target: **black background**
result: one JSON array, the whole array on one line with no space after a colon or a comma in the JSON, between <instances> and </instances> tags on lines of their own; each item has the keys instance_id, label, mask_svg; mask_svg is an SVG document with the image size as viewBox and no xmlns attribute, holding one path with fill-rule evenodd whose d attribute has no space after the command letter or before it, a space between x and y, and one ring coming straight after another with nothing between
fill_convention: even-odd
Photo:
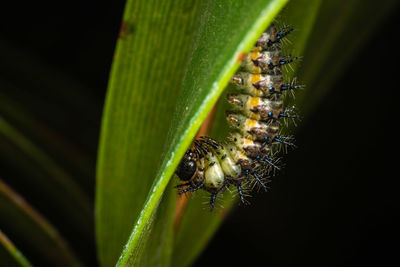
<instances>
[{"instance_id":1,"label":"black background","mask_svg":"<svg viewBox=\"0 0 400 267\"><path fill-rule=\"evenodd\" d=\"M392 16L385 21L340 78L336 82L329 94L318 106L310 117L300 124L296 138L298 147L285 156L285 171L274 179L271 190L267 193L254 195L249 207L238 207L226 220L208 247L197 260L194 266L322 266L345 265L359 266L372 264L382 266L399 264L398 255L399 222L396 217L398 210L398 140L396 99L399 57L396 38L399 21L394 11ZM75 1L62 2L27 2L28 8L21 10L11 4L2 10L1 23L1 41L41 60L85 86L98 108L93 111L98 120L84 129L91 138L87 139L86 150L95 158L102 108L109 72L122 14L124 1L114 1L106 4L95 1ZM77 133L73 126L64 134L72 136ZM19 78L24 84L24 77ZM3 65L2 71L8 67Z\"/></svg>"}]
</instances>

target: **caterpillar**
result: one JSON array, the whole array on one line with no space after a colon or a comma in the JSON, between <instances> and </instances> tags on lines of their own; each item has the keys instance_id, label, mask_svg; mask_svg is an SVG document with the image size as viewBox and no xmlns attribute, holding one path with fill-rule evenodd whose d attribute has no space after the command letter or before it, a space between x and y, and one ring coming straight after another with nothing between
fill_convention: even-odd
<instances>
[{"instance_id":1,"label":"caterpillar","mask_svg":"<svg viewBox=\"0 0 400 267\"><path fill-rule=\"evenodd\" d=\"M231 82L239 89L239 94L228 94L227 99L234 109L226 112L227 121L233 129L226 141L222 142L217 141L210 137L204 136L194 141L192 148L188 149L175 172L182 183L176 186L180 190L179 194L196 191L200 189L207 190L211 195L209 208L213 211L217 195L231 186L236 187L241 201L245 203L243 191L243 182L253 182L266 190L266 185L272 173L281 169L275 156L275 146L294 146L291 137L280 135L280 119L295 118L292 110L284 108L282 96L284 92L302 87L293 83L285 83L281 68L285 65L295 61L298 57L282 56L281 47L281 40L294 29L286 25L279 31L272 23L258 40L253 48L243 59L240 70L231 78Z\"/></svg>"}]
</instances>

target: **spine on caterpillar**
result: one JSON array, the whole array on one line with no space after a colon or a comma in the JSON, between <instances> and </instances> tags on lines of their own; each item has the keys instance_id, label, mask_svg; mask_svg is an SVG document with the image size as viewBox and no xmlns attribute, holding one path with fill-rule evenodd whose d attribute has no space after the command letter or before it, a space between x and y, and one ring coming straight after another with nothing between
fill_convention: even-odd
<instances>
[{"instance_id":1,"label":"spine on caterpillar","mask_svg":"<svg viewBox=\"0 0 400 267\"><path fill-rule=\"evenodd\" d=\"M243 191L243 186L254 182L266 190L270 175L281 169L275 156L276 146L294 146L290 137L280 135L280 127L281 119L295 117L290 110L285 110L282 96L285 91L296 89L302 87L291 83L285 83L282 71L282 66L290 63L297 59L289 56L282 56L280 41L293 30L289 27L285 27L279 31L271 24L258 40L256 44L243 60L240 70L232 77L231 81L239 90L239 94L227 94L227 100L233 107L233 111L226 111L227 121L233 129L225 142L220 142L206 136L194 141L192 148L186 152L177 169L176 174L182 182L176 187L180 189L179 194L196 191L200 189L206 190L211 194L210 203L211 210L213 210L217 195L232 185L237 188L241 201L245 203Z\"/></svg>"}]
</instances>

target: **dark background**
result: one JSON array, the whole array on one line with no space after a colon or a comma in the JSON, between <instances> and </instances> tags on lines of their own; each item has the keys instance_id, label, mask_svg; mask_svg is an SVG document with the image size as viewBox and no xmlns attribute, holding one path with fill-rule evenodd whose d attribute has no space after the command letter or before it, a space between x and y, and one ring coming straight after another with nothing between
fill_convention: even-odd
<instances>
[{"instance_id":1,"label":"dark background","mask_svg":"<svg viewBox=\"0 0 400 267\"><path fill-rule=\"evenodd\" d=\"M394 11L392 16L381 25L365 47L361 48L357 57L336 82L328 96L319 104L310 117L300 123L296 137L298 147L285 156L286 170L273 180L271 190L267 193L253 195L251 207L238 207L226 220L208 247L198 259L194 266L282 266L385 265L399 264L398 255L399 247L397 242L399 235L397 215L398 175L397 125L399 121L395 107L398 73L399 55L395 38L398 31L399 20ZM43 109L36 109L35 100L24 102L28 93L33 90L40 95L40 86L31 81L47 79L36 72L36 77L26 77L19 73L30 73L41 66L54 70L67 79L72 80L86 90L87 104L75 108L76 116L83 116L83 120L76 122L73 116L60 117L58 124L48 119L52 126L79 145L92 161L94 168L102 108L109 72L122 14L124 1L114 1L110 4L76 0L63 3L27 2L28 8L21 10L11 4L4 9L0 18L1 64L1 79L25 89L9 92L17 102L24 104L36 116L43 118L45 122L48 115ZM54 95L42 96L39 105L53 101L58 95L56 90ZM90 181L86 188L93 195L94 181ZM39 59L40 65L26 64ZM85 119L85 114L90 110L91 118ZM94 248L88 248L94 257ZM10 90L4 87L0 90Z\"/></svg>"}]
</instances>

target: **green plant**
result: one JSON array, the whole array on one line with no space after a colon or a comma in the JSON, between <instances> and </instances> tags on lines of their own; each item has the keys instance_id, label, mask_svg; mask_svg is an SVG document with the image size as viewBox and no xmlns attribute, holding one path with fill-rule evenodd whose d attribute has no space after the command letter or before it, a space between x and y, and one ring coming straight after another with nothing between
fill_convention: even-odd
<instances>
[{"instance_id":1,"label":"green plant","mask_svg":"<svg viewBox=\"0 0 400 267\"><path fill-rule=\"evenodd\" d=\"M187 266L199 255L236 201L227 193L224 208L212 213L204 212L202 198L194 198L189 201L181 219L175 217L177 195L170 180L179 161L205 118L215 104L239 65L237 55L247 52L264 29L280 14L278 19L299 29L291 36L295 53L305 55L297 76L308 88L296 100L306 117L330 87L357 49L394 5L396 1L388 1L376 8L375 4L355 0L346 2L311 0L292 1L282 0L236 1L138 1L128 0L114 57L103 115L97 160L95 215L97 254L101 266L123 265L146 266ZM4 227L20 240L42 257L44 263L51 264L62 261L66 266L92 264L91 260L82 261L81 257L93 258L93 255L74 255L86 246L93 246L93 201L90 197L93 155L89 160L70 144L75 142L73 138L60 141L47 126L42 127L40 120L62 123L63 113L54 107L55 116L48 120L47 110L38 113L38 120L29 113L30 109L41 109L40 105L25 106L26 102L15 101L15 90L0 92L0 115L1 159L11 167L7 175L33 178L23 178L11 188L2 181L0 185L0 227ZM89 103L84 89L71 82L60 90L68 113L68 104L75 103L74 95L79 98L77 105L84 106ZM221 140L227 131L223 116L226 106L222 103L217 109L211 134ZM68 221L72 234L68 237L69 245L51 224L52 213L62 208L57 220ZM0 242L6 249L0 255L19 265L29 266L29 262L11 249L3 232ZM18 201L20 197L13 190L26 194L28 198L39 199L43 193L42 203L38 202L42 216L27 203ZM83 117L75 116L83 123L95 120L89 112ZM44 95L57 98L50 85L44 87ZM344 50L338 48L350 35L352 40ZM362 22L367 25L354 36L354 32ZM26 183L34 189L32 194L23 187ZM43 70L47 75L44 79L51 78L51 71ZM27 94L21 97L29 100L31 95ZM5 86L15 86L4 81ZM97 137L89 134L88 139ZM60 78L51 85L59 83Z\"/></svg>"}]
</instances>

